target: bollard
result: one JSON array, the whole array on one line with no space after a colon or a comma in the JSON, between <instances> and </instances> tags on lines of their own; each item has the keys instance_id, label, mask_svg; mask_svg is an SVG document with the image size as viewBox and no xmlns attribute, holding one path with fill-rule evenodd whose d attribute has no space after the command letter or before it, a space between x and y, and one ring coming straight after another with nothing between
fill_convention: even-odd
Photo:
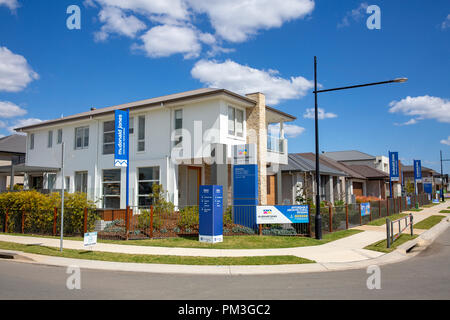
<instances>
[{"instance_id":1,"label":"bollard","mask_svg":"<svg viewBox=\"0 0 450 320\"><path fill-rule=\"evenodd\" d=\"M55 206L54 211L53 227L53 236L56 236L56 232L57 218L57 209Z\"/></svg>"},{"instance_id":2,"label":"bollard","mask_svg":"<svg viewBox=\"0 0 450 320\"><path fill-rule=\"evenodd\" d=\"M414 215L410 214L410 222L411 236L415 235L413 233L413 216Z\"/></svg>"}]
</instances>

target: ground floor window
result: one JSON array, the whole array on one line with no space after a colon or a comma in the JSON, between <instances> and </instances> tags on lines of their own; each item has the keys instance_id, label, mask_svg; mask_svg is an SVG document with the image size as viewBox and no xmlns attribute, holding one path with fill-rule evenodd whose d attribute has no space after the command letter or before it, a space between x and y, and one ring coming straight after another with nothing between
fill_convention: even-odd
<instances>
[{"instance_id":1,"label":"ground floor window","mask_svg":"<svg viewBox=\"0 0 450 320\"><path fill-rule=\"evenodd\" d=\"M159 167L147 167L145 168L138 168L138 206L148 206L152 204L152 199L150 196L154 184L160 184L160 172Z\"/></svg>"},{"instance_id":2,"label":"ground floor window","mask_svg":"<svg viewBox=\"0 0 450 320\"><path fill-rule=\"evenodd\" d=\"M85 172L75 172L75 192L87 193L87 185L88 177L88 173L87 171Z\"/></svg>"},{"instance_id":3,"label":"ground floor window","mask_svg":"<svg viewBox=\"0 0 450 320\"><path fill-rule=\"evenodd\" d=\"M56 183L56 174L49 174L47 175L48 183L48 189L51 191L55 189Z\"/></svg>"},{"instance_id":4,"label":"ground floor window","mask_svg":"<svg viewBox=\"0 0 450 320\"><path fill-rule=\"evenodd\" d=\"M110 209L120 209L121 179L121 169L113 169L111 170L103 170L103 207Z\"/></svg>"}]
</instances>

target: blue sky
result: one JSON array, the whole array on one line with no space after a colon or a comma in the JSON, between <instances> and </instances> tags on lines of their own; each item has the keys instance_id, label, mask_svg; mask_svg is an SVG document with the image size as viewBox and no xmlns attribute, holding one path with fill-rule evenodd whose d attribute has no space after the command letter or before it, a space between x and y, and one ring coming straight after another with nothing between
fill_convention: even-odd
<instances>
[{"instance_id":1,"label":"blue sky","mask_svg":"<svg viewBox=\"0 0 450 320\"><path fill-rule=\"evenodd\" d=\"M355 149L375 155L387 155L389 150L398 152L404 163L411 164L413 159L422 159L422 165L439 170L439 149L450 159L450 2L446 0L420 1L416 0L378 1L292 0L253 0L242 6L238 0L113 0L65 1L0 0L0 135L9 135L12 127L85 111L94 106L98 108L207 86L224 87L241 93L259 91L266 93L269 104L299 118L288 128L290 152L309 152L314 150L314 120L307 117L307 109L314 107L314 100L311 87L313 77L313 56L319 56L318 76L320 84L325 88L408 77L408 83L379 86L319 95L319 106L324 109L325 119L320 121L320 150L327 151ZM369 30L366 25L368 5L378 5L381 11L381 30ZM81 10L81 30L68 30L66 9L71 5L78 5ZM446 172L450 171L450 164L446 164Z\"/></svg>"}]
</instances>

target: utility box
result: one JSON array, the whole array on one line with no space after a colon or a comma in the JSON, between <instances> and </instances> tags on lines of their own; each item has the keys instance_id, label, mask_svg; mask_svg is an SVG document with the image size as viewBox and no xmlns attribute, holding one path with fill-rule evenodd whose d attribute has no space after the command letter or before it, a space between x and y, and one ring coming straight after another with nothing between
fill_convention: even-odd
<instances>
[{"instance_id":1,"label":"utility box","mask_svg":"<svg viewBox=\"0 0 450 320\"><path fill-rule=\"evenodd\" d=\"M223 242L223 186L213 185L215 186L200 186L200 196L199 219L199 242L216 243Z\"/></svg>"}]
</instances>

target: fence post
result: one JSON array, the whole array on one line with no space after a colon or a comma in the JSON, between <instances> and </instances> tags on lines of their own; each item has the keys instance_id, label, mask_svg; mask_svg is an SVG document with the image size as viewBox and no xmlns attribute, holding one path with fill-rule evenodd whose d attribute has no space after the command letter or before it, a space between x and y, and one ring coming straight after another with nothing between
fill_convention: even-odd
<instances>
[{"instance_id":1,"label":"fence post","mask_svg":"<svg viewBox=\"0 0 450 320\"><path fill-rule=\"evenodd\" d=\"M400 213L404 210L402 209L403 207L403 197L400 197L399 200L399 213Z\"/></svg>"},{"instance_id":2,"label":"fence post","mask_svg":"<svg viewBox=\"0 0 450 320\"><path fill-rule=\"evenodd\" d=\"M259 224L259 236L262 236L262 224Z\"/></svg>"},{"instance_id":3,"label":"fence post","mask_svg":"<svg viewBox=\"0 0 450 320\"><path fill-rule=\"evenodd\" d=\"M4 232L7 233L8 233L8 223L9 209L6 209L5 220Z\"/></svg>"},{"instance_id":4,"label":"fence post","mask_svg":"<svg viewBox=\"0 0 450 320\"><path fill-rule=\"evenodd\" d=\"M150 209L150 238L153 238L153 219L154 209L153 204Z\"/></svg>"},{"instance_id":5,"label":"fence post","mask_svg":"<svg viewBox=\"0 0 450 320\"><path fill-rule=\"evenodd\" d=\"M350 228L349 227L349 223L348 210L348 205L347 203L345 207L346 213L346 229Z\"/></svg>"},{"instance_id":6,"label":"fence post","mask_svg":"<svg viewBox=\"0 0 450 320\"><path fill-rule=\"evenodd\" d=\"M379 216L381 219L381 198L379 201Z\"/></svg>"},{"instance_id":7,"label":"fence post","mask_svg":"<svg viewBox=\"0 0 450 320\"><path fill-rule=\"evenodd\" d=\"M372 212L371 203L370 206L370 214L369 217L371 223L372 220Z\"/></svg>"},{"instance_id":8,"label":"fence post","mask_svg":"<svg viewBox=\"0 0 450 320\"><path fill-rule=\"evenodd\" d=\"M389 216L389 198L386 199L386 204L387 216Z\"/></svg>"},{"instance_id":9,"label":"fence post","mask_svg":"<svg viewBox=\"0 0 450 320\"><path fill-rule=\"evenodd\" d=\"M332 221L332 207L330 204L329 209L329 232L331 233L333 232Z\"/></svg>"},{"instance_id":10,"label":"fence post","mask_svg":"<svg viewBox=\"0 0 450 320\"><path fill-rule=\"evenodd\" d=\"M53 236L56 236L56 232L57 218L57 209L58 208L54 207L54 212L53 227Z\"/></svg>"},{"instance_id":11,"label":"fence post","mask_svg":"<svg viewBox=\"0 0 450 320\"><path fill-rule=\"evenodd\" d=\"M87 233L88 222L87 218L88 214L88 209L86 208L88 207L84 208L84 233Z\"/></svg>"},{"instance_id":12,"label":"fence post","mask_svg":"<svg viewBox=\"0 0 450 320\"><path fill-rule=\"evenodd\" d=\"M386 220L386 224L387 240L387 248L390 248L390 221L387 217Z\"/></svg>"},{"instance_id":13,"label":"fence post","mask_svg":"<svg viewBox=\"0 0 450 320\"><path fill-rule=\"evenodd\" d=\"M129 211L130 207L128 205L126 208L126 240L130 239L129 238L129 222L130 218L129 215Z\"/></svg>"},{"instance_id":14,"label":"fence post","mask_svg":"<svg viewBox=\"0 0 450 320\"><path fill-rule=\"evenodd\" d=\"M22 208L22 212L21 227L21 233L24 234L24 222L25 214L23 209Z\"/></svg>"},{"instance_id":15,"label":"fence post","mask_svg":"<svg viewBox=\"0 0 450 320\"><path fill-rule=\"evenodd\" d=\"M393 214L397 213L396 212L396 198L393 198Z\"/></svg>"},{"instance_id":16,"label":"fence post","mask_svg":"<svg viewBox=\"0 0 450 320\"><path fill-rule=\"evenodd\" d=\"M362 221L361 208L361 202L359 205L359 211L360 225L362 225Z\"/></svg>"},{"instance_id":17,"label":"fence post","mask_svg":"<svg viewBox=\"0 0 450 320\"><path fill-rule=\"evenodd\" d=\"M310 206L309 204L308 207L308 222L309 220L308 225L308 234L310 238L312 237L311 228L311 218L310 211L311 213Z\"/></svg>"}]
</instances>

